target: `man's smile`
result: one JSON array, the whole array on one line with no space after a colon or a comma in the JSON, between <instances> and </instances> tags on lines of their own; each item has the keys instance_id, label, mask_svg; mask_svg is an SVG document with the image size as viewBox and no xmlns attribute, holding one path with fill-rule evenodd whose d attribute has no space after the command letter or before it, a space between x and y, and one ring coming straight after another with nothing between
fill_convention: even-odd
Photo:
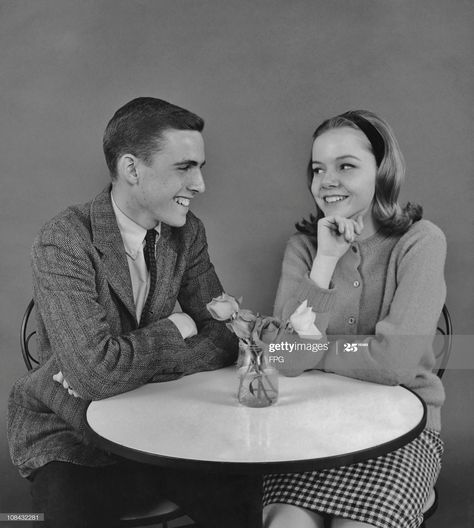
<instances>
[{"instance_id":1,"label":"man's smile","mask_svg":"<svg viewBox=\"0 0 474 528\"><path fill-rule=\"evenodd\" d=\"M180 206L188 208L190 204L190 198L183 197L179 196L175 197L174 196L174 201Z\"/></svg>"}]
</instances>

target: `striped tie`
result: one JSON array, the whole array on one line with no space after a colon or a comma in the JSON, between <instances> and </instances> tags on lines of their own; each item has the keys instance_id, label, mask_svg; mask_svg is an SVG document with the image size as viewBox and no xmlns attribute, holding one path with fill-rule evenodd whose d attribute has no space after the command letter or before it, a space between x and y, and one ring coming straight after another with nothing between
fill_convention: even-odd
<instances>
[{"instance_id":1,"label":"striped tie","mask_svg":"<svg viewBox=\"0 0 474 528\"><path fill-rule=\"evenodd\" d=\"M144 254L146 265L150 275L150 285L148 294L142 313L140 320L140 326L144 326L149 318L154 313L150 311L150 309L157 279L157 272L155 250L155 243L157 234L155 228L147 231L145 239Z\"/></svg>"}]
</instances>

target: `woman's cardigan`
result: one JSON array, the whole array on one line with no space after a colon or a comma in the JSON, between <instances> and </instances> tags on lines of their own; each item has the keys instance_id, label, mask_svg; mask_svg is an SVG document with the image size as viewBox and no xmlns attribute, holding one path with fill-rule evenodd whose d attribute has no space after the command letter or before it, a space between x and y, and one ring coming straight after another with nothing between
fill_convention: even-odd
<instances>
[{"instance_id":1,"label":"woman's cardigan","mask_svg":"<svg viewBox=\"0 0 474 528\"><path fill-rule=\"evenodd\" d=\"M441 427L440 408L444 400L444 391L441 381L432 371L435 364L433 340L446 293L444 266L446 254L446 240L441 230L429 221L421 220L412 225L403 236L384 235L379 231L367 239L355 242L338 262L328 289L318 287L309 277L317 246L317 238L302 234L293 235L288 242L282 266L282 273L275 302L274 315L285 321L305 299L316 313L316 324L320 330L337 343L330 346L328 351L322 353L316 368L339 374L388 385L402 384L413 390L423 398L428 408L427 427L439 431ZM344 352L343 342L361 343L356 352Z\"/></svg>"}]
</instances>

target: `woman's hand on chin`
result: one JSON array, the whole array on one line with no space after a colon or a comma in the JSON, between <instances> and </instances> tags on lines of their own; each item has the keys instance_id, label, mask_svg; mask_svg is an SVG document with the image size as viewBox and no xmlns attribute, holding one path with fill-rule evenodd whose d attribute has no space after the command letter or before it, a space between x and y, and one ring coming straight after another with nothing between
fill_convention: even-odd
<instances>
[{"instance_id":1,"label":"woman's hand on chin","mask_svg":"<svg viewBox=\"0 0 474 528\"><path fill-rule=\"evenodd\" d=\"M358 215L355 219L334 215L325 217L318 221L318 246L316 255L310 273L310 278L315 284L321 288L329 288L333 273L339 259L346 253L350 246L361 234L364 226L363 223L362 215Z\"/></svg>"},{"instance_id":2,"label":"woman's hand on chin","mask_svg":"<svg viewBox=\"0 0 474 528\"><path fill-rule=\"evenodd\" d=\"M350 246L359 236L364 228L362 215L358 215L355 219L342 217L337 215L323 217L318 222L318 247L317 252L320 257L330 257L339 259L346 253Z\"/></svg>"}]
</instances>

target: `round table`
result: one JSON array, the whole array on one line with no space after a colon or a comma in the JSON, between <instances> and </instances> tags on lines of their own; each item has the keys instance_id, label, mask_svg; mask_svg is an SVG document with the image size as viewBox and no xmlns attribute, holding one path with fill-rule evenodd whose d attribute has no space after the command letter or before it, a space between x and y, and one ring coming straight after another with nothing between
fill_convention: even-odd
<instances>
[{"instance_id":1,"label":"round table","mask_svg":"<svg viewBox=\"0 0 474 528\"><path fill-rule=\"evenodd\" d=\"M279 402L268 408L248 408L238 404L236 396L238 381L235 366L216 371L197 373L174 381L145 385L133 391L91 403L87 412L87 420L96 440L103 449L133 460L168 467L253 474L306 471L347 465L388 453L408 443L420 434L426 423L426 405L415 393L401 386L386 386L317 371L307 372L296 378L279 377Z\"/></svg>"}]
</instances>

